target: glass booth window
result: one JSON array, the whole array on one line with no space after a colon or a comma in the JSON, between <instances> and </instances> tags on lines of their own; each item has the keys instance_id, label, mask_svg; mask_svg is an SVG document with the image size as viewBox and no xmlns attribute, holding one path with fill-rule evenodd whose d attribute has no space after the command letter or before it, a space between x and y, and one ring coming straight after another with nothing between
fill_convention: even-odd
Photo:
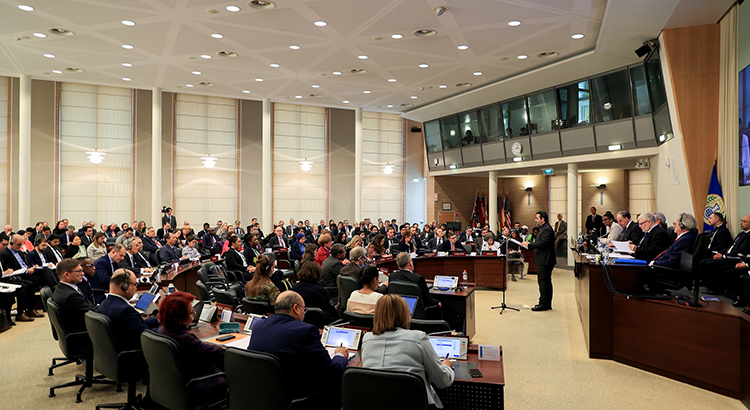
<instances>
[{"instance_id":1,"label":"glass booth window","mask_svg":"<svg viewBox=\"0 0 750 410\"><path fill-rule=\"evenodd\" d=\"M642 65L630 68L630 74L634 100L635 104L634 111L635 116L650 114L652 112L649 99L648 88L645 69Z\"/></svg>"},{"instance_id":2,"label":"glass booth window","mask_svg":"<svg viewBox=\"0 0 750 410\"><path fill-rule=\"evenodd\" d=\"M572 128L590 124L590 89L588 80L584 80L576 83L561 87L556 90L560 109L562 124L562 128Z\"/></svg>"},{"instance_id":3,"label":"glass booth window","mask_svg":"<svg viewBox=\"0 0 750 410\"><path fill-rule=\"evenodd\" d=\"M425 123L425 133L426 145L428 153L442 151L442 144L440 134L440 129L439 122L436 120Z\"/></svg>"},{"instance_id":4,"label":"glass booth window","mask_svg":"<svg viewBox=\"0 0 750 410\"><path fill-rule=\"evenodd\" d=\"M645 62L645 67L652 105L652 111L654 111L666 103L666 96L660 64L658 50L655 50Z\"/></svg>"},{"instance_id":5,"label":"glass booth window","mask_svg":"<svg viewBox=\"0 0 750 410\"><path fill-rule=\"evenodd\" d=\"M557 111L556 109L553 90L548 90L532 95L528 95L529 117L530 115L529 126L529 130L531 134L542 133L560 129L557 125Z\"/></svg>"},{"instance_id":6,"label":"glass booth window","mask_svg":"<svg viewBox=\"0 0 750 410\"><path fill-rule=\"evenodd\" d=\"M482 138L482 142L500 141L504 136L503 118L500 114L499 105L492 105L492 106L480 109L479 112L483 129Z\"/></svg>"},{"instance_id":7,"label":"glass booth window","mask_svg":"<svg viewBox=\"0 0 750 410\"><path fill-rule=\"evenodd\" d=\"M628 118L632 116L628 75L626 70L616 72L591 79L594 95L594 116L596 124L619 119Z\"/></svg>"},{"instance_id":8,"label":"glass booth window","mask_svg":"<svg viewBox=\"0 0 750 410\"><path fill-rule=\"evenodd\" d=\"M446 150L460 147L461 136L457 116L450 116L440 120L442 128L442 141L443 149Z\"/></svg>"},{"instance_id":9,"label":"glass booth window","mask_svg":"<svg viewBox=\"0 0 750 410\"><path fill-rule=\"evenodd\" d=\"M459 125L461 133L461 145L463 146L479 144L480 138L480 132L479 130L476 111L471 112L459 115Z\"/></svg>"},{"instance_id":10,"label":"glass booth window","mask_svg":"<svg viewBox=\"0 0 750 410\"><path fill-rule=\"evenodd\" d=\"M528 128L528 120L526 108L525 98L521 97L521 98L504 103L502 105L503 116L506 136L509 138L526 135L529 135Z\"/></svg>"}]
</instances>

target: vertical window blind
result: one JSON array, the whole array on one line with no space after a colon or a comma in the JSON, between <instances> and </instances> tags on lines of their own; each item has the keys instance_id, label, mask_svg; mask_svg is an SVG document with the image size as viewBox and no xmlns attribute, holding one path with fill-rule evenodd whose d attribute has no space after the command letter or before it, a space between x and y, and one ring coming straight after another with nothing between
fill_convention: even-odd
<instances>
[{"instance_id":1,"label":"vertical window blind","mask_svg":"<svg viewBox=\"0 0 750 410\"><path fill-rule=\"evenodd\" d=\"M59 115L59 218L68 218L75 224L85 220L100 223L133 221L133 89L66 83L61 83L59 89L60 94ZM106 154L102 163L96 164L89 162L87 153L95 149Z\"/></svg>"},{"instance_id":2,"label":"vertical window blind","mask_svg":"<svg viewBox=\"0 0 750 410\"><path fill-rule=\"evenodd\" d=\"M213 226L216 221L220 220L233 223L237 218L238 206L238 121L237 117L238 100L234 99L183 94L175 94L174 168L174 194L172 206L180 226L187 220L196 232L200 230L203 223L208 222ZM206 168L201 158L209 156L216 158L215 168Z\"/></svg>"},{"instance_id":3,"label":"vertical window blind","mask_svg":"<svg viewBox=\"0 0 750 410\"><path fill-rule=\"evenodd\" d=\"M403 139L402 120L399 115L373 112L363 112L363 163L362 167L363 177L362 185L363 193L363 202L362 206L363 218L369 217L373 220L380 218L396 219L402 222L403 154ZM383 166L393 166L393 173L385 174Z\"/></svg>"},{"instance_id":4,"label":"vertical window blind","mask_svg":"<svg viewBox=\"0 0 750 410\"><path fill-rule=\"evenodd\" d=\"M273 166L273 222L276 223L280 220L288 221L290 218L315 221L326 218L326 108L275 103L274 108ZM300 167L300 161L313 161L311 170L303 171Z\"/></svg>"},{"instance_id":5,"label":"vertical window blind","mask_svg":"<svg viewBox=\"0 0 750 410\"><path fill-rule=\"evenodd\" d=\"M8 158L9 154L9 106L10 78L0 76L0 216L4 217L7 224L9 220L9 211L8 204L10 183L8 170L9 164Z\"/></svg>"}]
</instances>

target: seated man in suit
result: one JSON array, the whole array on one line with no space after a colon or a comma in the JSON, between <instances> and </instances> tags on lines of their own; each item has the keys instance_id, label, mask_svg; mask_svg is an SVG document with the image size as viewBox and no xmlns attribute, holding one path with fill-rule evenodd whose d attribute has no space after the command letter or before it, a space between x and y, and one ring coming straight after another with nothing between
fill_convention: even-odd
<instances>
[{"instance_id":1,"label":"seated man in suit","mask_svg":"<svg viewBox=\"0 0 750 410\"><path fill-rule=\"evenodd\" d=\"M123 259L119 263L120 268L126 269L138 275L142 273L148 273L153 272L152 266L146 257L140 252L143 247L143 243L141 239L136 237L129 242L126 247L126 252Z\"/></svg>"},{"instance_id":2,"label":"seated man in suit","mask_svg":"<svg viewBox=\"0 0 750 410\"><path fill-rule=\"evenodd\" d=\"M639 227L637 223L632 221L630 211L619 211L616 216L616 221L623 229L619 237L613 240L628 242L632 244L639 244L643 236L643 231Z\"/></svg>"},{"instance_id":3,"label":"seated man in suit","mask_svg":"<svg viewBox=\"0 0 750 410\"><path fill-rule=\"evenodd\" d=\"M86 328L84 318L86 312L96 308L93 304L84 297L77 285L81 281L84 274L79 261L74 259L66 259L57 265L57 272L60 282L53 293L52 300L59 305L63 322L70 333L81 332L85 332Z\"/></svg>"},{"instance_id":4,"label":"seated man in suit","mask_svg":"<svg viewBox=\"0 0 750 410\"><path fill-rule=\"evenodd\" d=\"M418 226L413 226L409 229L411 233L411 241L412 241L414 245L415 251L420 251L418 250L423 249L424 245L422 241L419 236Z\"/></svg>"},{"instance_id":5,"label":"seated man in suit","mask_svg":"<svg viewBox=\"0 0 750 410\"><path fill-rule=\"evenodd\" d=\"M17 309L16 321L23 322L29 322L34 320L33 317L44 317L35 311L34 285L32 282L19 278L19 276L7 276L15 270L3 264L1 257L0 259L0 283L7 283L19 286L14 292L7 294L3 301L4 305L0 307L5 309L7 319L9 324L16 325L11 319L11 314L13 299L16 299ZM0 255L7 250L9 239L5 232L0 232Z\"/></svg>"},{"instance_id":6,"label":"seated man in suit","mask_svg":"<svg viewBox=\"0 0 750 410\"><path fill-rule=\"evenodd\" d=\"M140 337L144 330L158 327L158 319L153 317L144 321L129 301L136 294L137 284L135 274L125 269L117 269L111 279L109 285L109 294L99 307L97 312L107 316L110 320L113 336L122 350L136 350L141 349Z\"/></svg>"},{"instance_id":7,"label":"seated man in suit","mask_svg":"<svg viewBox=\"0 0 750 410\"><path fill-rule=\"evenodd\" d=\"M159 257L162 263L173 263L178 262L183 259L187 258L189 256L182 256L179 250L174 246L177 242L178 234L176 233L169 233L166 244L159 250Z\"/></svg>"},{"instance_id":8,"label":"seated man in suit","mask_svg":"<svg viewBox=\"0 0 750 410\"><path fill-rule=\"evenodd\" d=\"M321 273L322 283L324 287L337 287L336 279L344 265L348 265L350 262L346 258L346 250L342 244L334 244L331 248L331 255L323 261L321 268L322 272Z\"/></svg>"},{"instance_id":9,"label":"seated man in suit","mask_svg":"<svg viewBox=\"0 0 750 410\"><path fill-rule=\"evenodd\" d=\"M149 227L146 231L146 235L142 238L143 242L143 250L149 252L149 261L153 267L158 265L158 264L156 255L161 247L163 246L160 241L156 238L156 232L153 227Z\"/></svg>"},{"instance_id":10,"label":"seated man in suit","mask_svg":"<svg viewBox=\"0 0 750 410\"><path fill-rule=\"evenodd\" d=\"M386 236L383 245L387 253L390 253L390 247L393 245L398 245L399 241L398 237L395 234L395 230L393 227L389 227L391 228L388 228Z\"/></svg>"},{"instance_id":11,"label":"seated man in suit","mask_svg":"<svg viewBox=\"0 0 750 410\"><path fill-rule=\"evenodd\" d=\"M363 247L359 246L350 250L350 263L340 269L340 276L348 276L356 278L361 284L361 279L362 269L367 266L367 249ZM377 288L376 292L383 294L388 293L388 282L386 281Z\"/></svg>"},{"instance_id":12,"label":"seated man in suit","mask_svg":"<svg viewBox=\"0 0 750 410\"><path fill-rule=\"evenodd\" d=\"M648 212L641 214L638 224L644 235L639 243L634 243L630 245L630 249L634 252L635 259L643 260L650 262L663 252L669 247L669 238L665 230L657 224L656 219L652 213Z\"/></svg>"},{"instance_id":13,"label":"seated man in suit","mask_svg":"<svg viewBox=\"0 0 750 410\"><path fill-rule=\"evenodd\" d=\"M437 251L444 252L452 252L456 251L465 252L465 250L462 245L457 239L457 236L455 232L449 232L448 237L448 241L444 241L437 249Z\"/></svg>"},{"instance_id":14,"label":"seated man in suit","mask_svg":"<svg viewBox=\"0 0 750 410\"><path fill-rule=\"evenodd\" d=\"M94 231L92 226L87 226L84 230L81 239L82 244L84 247L88 247L93 241Z\"/></svg>"},{"instance_id":15,"label":"seated man in suit","mask_svg":"<svg viewBox=\"0 0 750 410\"><path fill-rule=\"evenodd\" d=\"M667 250L658 255L651 263L651 265L658 266L663 266L669 268L676 269L680 268L681 255L682 251L692 253L696 237L697 221L693 215L685 213L681 213L673 224L677 237Z\"/></svg>"},{"instance_id":16,"label":"seated man in suit","mask_svg":"<svg viewBox=\"0 0 750 410\"><path fill-rule=\"evenodd\" d=\"M127 227L129 228L124 229L124 233L118 236L116 240L116 243L126 246L134 237L135 236L132 227Z\"/></svg>"},{"instance_id":17,"label":"seated man in suit","mask_svg":"<svg viewBox=\"0 0 750 410\"><path fill-rule=\"evenodd\" d=\"M712 258L700 261L700 277L704 285L709 289L711 293L719 293L725 289L720 289L727 283L724 279L726 272L732 269L736 269L737 264L741 262L742 257L750 255L750 215L745 215L740 222L740 227L742 231L735 237L733 244L729 247L725 253L715 253Z\"/></svg>"},{"instance_id":18,"label":"seated man in suit","mask_svg":"<svg viewBox=\"0 0 750 410\"><path fill-rule=\"evenodd\" d=\"M203 236L201 240L203 244L203 250L212 250L216 244L222 242L217 234L216 236L216 229L213 227L209 227L205 234Z\"/></svg>"},{"instance_id":19,"label":"seated man in suit","mask_svg":"<svg viewBox=\"0 0 750 410\"><path fill-rule=\"evenodd\" d=\"M48 247L48 242L43 235L37 235L35 242L35 249L27 253L26 258L28 264L35 267L35 273L29 277L35 285L43 287L48 285L52 290L57 285L58 281L53 271L56 264L47 259L46 254L46 250Z\"/></svg>"},{"instance_id":20,"label":"seated man in suit","mask_svg":"<svg viewBox=\"0 0 750 410\"><path fill-rule=\"evenodd\" d=\"M275 355L280 361L285 380L300 380L305 381L300 383L285 383L284 396L292 400L317 394L318 401L309 408L324 409L340 409L340 397L341 377L348 364L348 349L344 347L336 348L332 358L320 342L320 332L316 326L303 322L305 314L305 302L299 294L293 291L286 291L277 296L274 315L253 325L253 334L247 350L263 352Z\"/></svg>"},{"instance_id":21,"label":"seated man in suit","mask_svg":"<svg viewBox=\"0 0 750 410\"><path fill-rule=\"evenodd\" d=\"M93 289L108 289L110 280L115 270L119 269L119 262L124 258L126 251L124 246L120 244L115 244L108 254L95 261L95 274L89 281ZM95 299L98 305L104 300L104 295L101 293L95 293Z\"/></svg>"},{"instance_id":22,"label":"seated man in suit","mask_svg":"<svg viewBox=\"0 0 750 410\"><path fill-rule=\"evenodd\" d=\"M94 291L91 285L91 280L95 275L95 268L94 263L92 259L88 257L82 257L75 259L80 262L84 274L81 282L76 285L81 291L86 299L90 301L94 305L96 305L96 299L95 301ZM103 290L98 293L103 293L107 290Z\"/></svg>"},{"instance_id":23,"label":"seated man in suit","mask_svg":"<svg viewBox=\"0 0 750 410\"><path fill-rule=\"evenodd\" d=\"M289 241L284 237L284 233L283 229L278 225L274 230L274 234L271 238L267 240L267 247L276 249L281 248L289 248ZM293 225L289 225L290 231L293 231L294 227Z\"/></svg>"},{"instance_id":24,"label":"seated man in suit","mask_svg":"<svg viewBox=\"0 0 750 410\"><path fill-rule=\"evenodd\" d=\"M719 212L713 212L708 219L709 223L713 228L710 238L708 250L710 255L714 253L714 252L724 254L730 246L732 246L733 241L729 230L726 226L726 221L723 214Z\"/></svg>"},{"instance_id":25,"label":"seated man in suit","mask_svg":"<svg viewBox=\"0 0 750 410\"><path fill-rule=\"evenodd\" d=\"M169 224L168 222L164 224L162 228L158 229L156 236L159 241L163 244L167 242L166 241L168 234L173 232L173 230L170 223Z\"/></svg>"},{"instance_id":26,"label":"seated man in suit","mask_svg":"<svg viewBox=\"0 0 750 410\"><path fill-rule=\"evenodd\" d=\"M9 240L9 244L0 254L0 262L5 269L11 269L15 271L26 269L26 272L15 276L17 280L21 280L31 284L33 288L29 289L32 293L36 290L40 289L48 284L44 277L44 269L35 268L34 265L27 261L26 256L20 251L26 240L25 235L13 234ZM37 317L30 313L28 316Z\"/></svg>"},{"instance_id":27,"label":"seated man in suit","mask_svg":"<svg viewBox=\"0 0 750 410\"><path fill-rule=\"evenodd\" d=\"M439 227L435 229L435 230L433 238L430 240L429 245L429 249L433 251L437 251L437 248L441 246L444 241L445 243L446 239L444 236L444 230Z\"/></svg>"},{"instance_id":28,"label":"seated man in suit","mask_svg":"<svg viewBox=\"0 0 750 410\"><path fill-rule=\"evenodd\" d=\"M55 234L51 234L48 239L48 245L45 251L46 260L56 265L56 264L60 262L65 258L62 254L59 249L60 244L60 240L59 236Z\"/></svg>"},{"instance_id":29,"label":"seated man in suit","mask_svg":"<svg viewBox=\"0 0 750 410\"><path fill-rule=\"evenodd\" d=\"M389 277L389 283L392 281L402 281L416 283L420 290L423 302L425 308L436 305L441 306L440 302L431 296L424 277L413 272L414 267L410 254L403 252L396 256L396 262L399 269L393 272Z\"/></svg>"}]
</instances>

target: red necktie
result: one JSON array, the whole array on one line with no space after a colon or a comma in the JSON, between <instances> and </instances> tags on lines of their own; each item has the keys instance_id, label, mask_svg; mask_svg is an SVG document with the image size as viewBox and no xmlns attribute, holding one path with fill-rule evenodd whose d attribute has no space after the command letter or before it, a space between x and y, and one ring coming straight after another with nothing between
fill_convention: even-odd
<instances>
[{"instance_id":1,"label":"red necktie","mask_svg":"<svg viewBox=\"0 0 750 410\"><path fill-rule=\"evenodd\" d=\"M455 244L453 243L451 243L451 250L455 250Z\"/></svg>"}]
</instances>

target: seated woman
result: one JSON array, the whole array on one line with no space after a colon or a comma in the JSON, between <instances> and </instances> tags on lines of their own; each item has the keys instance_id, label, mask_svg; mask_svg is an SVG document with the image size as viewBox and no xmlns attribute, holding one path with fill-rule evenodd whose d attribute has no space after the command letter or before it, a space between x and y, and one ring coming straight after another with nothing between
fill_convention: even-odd
<instances>
[{"instance_id":1,"label":"seated woman","mask_svg":"<svg viewBox=\"0 0 750 410\"><path fill-rule=\"evenodd\" d=\"M330 249L333 245L332 238L330 234L322 234L318 240L319 247L317 250L315 257L315 262L317 262L319 266L322 266L323 261L332 255Z\"/></svg>"},{"instance_id":2,"label":"seated woman","mask_svg":"<svg viewBox=\"0 0 750 410\"><path fill-rule=\"evenodd\" d=\"M82 244L80 236L74 234L68 245L64 251L64 258L72 258L87 257L87 253L86 249Z\"/></svg>"},{"instance_id":3,"label":"seated woman","mask_svg":"<svg viewBox=\"0 0 750 410\"><path fill-rule=\"evenodd\" d=\"M324 312L329 323L334 321L340 318L338 311L334 305L329 293L320 282L321 278L321 267L311 261L306 261L301 267L297 275L299 280L291 289L301 295L304 300L307 307L314 307L319 308Z\"/></svg>"},{"instance_id":4,"label":"seated woman","mask_svg":"<svg viewBox=\"0 0 750 410\"><path fill-rule=\"evenodd\" d=\"M346 253L346 259L349 259L349 255L351 250L352 249L359 246L364 246L364 241L360 235L356 235L358 236L355 236L347 243L345 247Z\"/></svg>"},{"instance_id":5,"label":"seated woman","mask_svg":"<svg viewBox=\"0 0 750 410\"><path fill-rule=\"evenodd\" d=\"M274 306L277 297L280 293L279 288L275 285L271 279L274 270L275 260L265 255L261 255L258 259L255 268L255 273L252 280L245 285L245 294L249 299L265 301Z\"/></svg>"},{"instance_id":6,"label":"seated woman","mask_svg":"<svg viewBox=\"0 0 750 410\"><path fill-rule=\"evenodd\" d=\"M194 236L190 235L186 237L186 243L181 252L182 256L187 256L187 260L188 259L192 261L196 261L200 260L200 253L196 246L197 240Z\"/></svg>"},{"instance_id":7,"label":"seated woman","mask_svg":"<svg viewBox=\"0 0 750 410\"><path fill-rule=\"evenodd\" d=\"M377 301L374 314L374 325L371 333L366 333L363 339L362 350L362 367L388 370L409 372L418 375L424 380L429 405L444 408L432 386L443 388L450 386L454 380L453 365L449 359L442 360L438 357L424 332L413 330L409 330L410 320L409 308L404 299L397 295L388 294L383 296Z\"/></svg>"},{"instance_id":8,"label":"seated woman","mask_svg":"<svg viewBox=\"0 0 750 410\"><path fill-rule=\"evenodd\" d=\"M249 264L241 250L241 243L240 239L237 235L233 235L229 240L230 245L230 249L225 252L224 256L226 260L227 270L243 272L244 281L249 282L253 276L252 274L255 270L255 266ZM191 238L195 239L191 236Z\"/></svg>"},{"instance_id":9,"label":"seated woman","mask_svg":"<svg viewBox=\"0 0 750 410\"><path fill-rule=\"evenodd\" d=\"M539 232L539 227L537 226L535 226L532 230L530 234L526 237L526 241L532 243L534 243L535 242Z\"/></svg>"},{"instance_id":10,"label":"seated woman","mask_svg":"<svg viewBox=\"0 0 750 410\"><path fill-rule=\"evenodd\" d=\"M481 250L484 251L491 251L489 250L495 251L499 249L500 249L500 243L496 242L495 243L495 238L493 234L489 233L484 236L484 243L483 241Z\"/></svg>"},{"instance_id":11,"label":"seated woman","mask_svg":"<svg viewBox=\"0 0 750 410\"><path fill-rule=\"evenodd\" d=\"M299 232L295 237L296 241L290 245L290 250L289 254L291 259L297 260L301 262L302 256L305 252L305 248L306 238L305 233Z\"/></svg>"},{"instance_id":12,"label":"seated woman","mask_svg":"<svg viewBox=\"0 0 750 410\"><path fill-rule=\"evenodd\" d=\"M375 252L379 255L381 255L385 254L385 249L383 244L384 244L385 239L384 235L380 234L379 234L374 237L370 243L370 245L373 245L374 247Z\"/></svg>"},{"instance_id":13,"label":"seated woman","mask_svg":"<svg viewBox=\"0 0 750 410\"><path fill-rule=\"evenodd\" d=\"M257 259L261 256L263 252L260 247L259 240L259 235L251 233L246 235L245 240L245 245L243 253L248 264L249 265L255 266Z\"/></svg>"},{"instance_id":14,"label":"seated woman","mask_svg":"<svg viewBox=\"0 0 750 410\"><path fill-rule=\"evenodd\" d=\"M221 347L201 342L196 336L188 331L188 327L194 319L195 312L192 306L194 296L186 292L176 292L165 297L160 304L158 316L160 326L157 332L173 339L180 346L180 356L184 362L181 367L185 373L184 376L187 380L222 372L224 367L224 351ZM206 404L227 396L228 384L224 376L219 375L198 382L190 387L197 393L192 396L200 398L200 402L195 405Z\"/></svg>"},{"instance_id":15,"label":"seated woman","mask_svg":"<svg viewBox=\"0 0 750 410\"><path fill-rule=\"evenodd\" d=\"M351 293L347 303L347 310L355 313L368 314L374 314L376 302L384 295L375 291L379 288L379 270L372 266L367 266L362 269L360 280L362 284L362 288Z\"/></svg>"},{"instance_id":16,"label":"seated woman","mask_svg":"<svg viewBox=\"0 0 750 410\"><path fill-rule=\"evenodd\" d=\"M309 260L315 261L316 254L318 249L318 246L314 244L310 243L309 243L305 245L305 251L302 256L300 266Z\"/></svg>"},{"instance_id":17,"label":"seated woman","mask_svg":"<svg viewBox=\"0 0 750 410\"><path fill-rule=\"evenodd\" d=\"M400 252L415 253L416 251L415 247L411 239L412 235L411 230L406 230L403 235L401 240L398 245L398 251Z\"/></svg>"},{"instance_id":18,"label":"seated woman","mask_svg":"<svg viewBox=\"0 0 750 410\"><path fill-rule=\"evenodd\" d=\"M91 244L87 247L87 251L88 257L95 261L107 254L107 248L105 244L106 238L106 234L100 231L95 234Z\"/></svg>"}]
</instances>

